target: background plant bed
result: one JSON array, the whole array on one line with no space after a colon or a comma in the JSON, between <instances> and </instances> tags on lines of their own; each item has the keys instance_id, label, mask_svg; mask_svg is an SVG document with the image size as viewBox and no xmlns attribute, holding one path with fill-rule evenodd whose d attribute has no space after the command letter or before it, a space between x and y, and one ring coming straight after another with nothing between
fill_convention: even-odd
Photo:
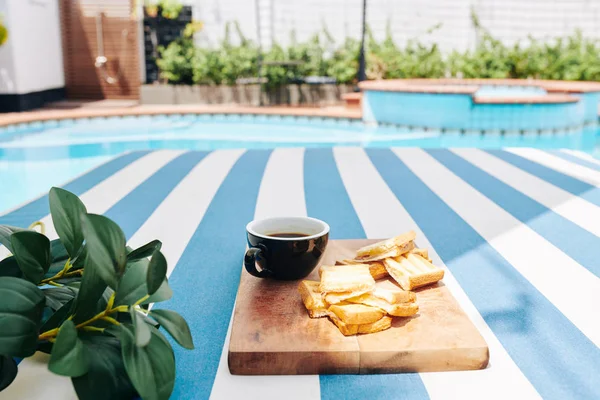
<instances>
[{"instance_id":1,"label":"background plant bed","mask_svg":"<svg viewBox=\"0 0 600 400\"><path fill-rule=\"evenodd\" d=\"M259 84L241 85L186 85L152 84L150 85L142 85L140 99L141 104L232 104L258 106L262 95L262 105L296 105L329 106L342 104L341 95L354 91L354 86L347 84L340 85L330 84L297 84L283 85L276 88L263 88L262 92Z\"/></svg>"}]
</instances>

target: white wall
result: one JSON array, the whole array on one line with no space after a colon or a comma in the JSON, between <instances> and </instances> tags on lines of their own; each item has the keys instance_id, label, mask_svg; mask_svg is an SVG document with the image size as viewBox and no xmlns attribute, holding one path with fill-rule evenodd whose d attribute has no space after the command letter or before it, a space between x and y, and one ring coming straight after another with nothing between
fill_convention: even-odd
<instances>
[{"instance_id":1,"label":"white wall","mask_svg":"<svg viewBox=\"0 0 600 400\"><path fill-rule=\"evenodd\" d=\"M474 7L483 25L502 41L510 43L530 35L541 39L572 34L578 27L587 36L600 38L600 0L368 0L367 20L377 38L384 38L386 25L389 21L395 39L399 45L412 38L438 43L444 51L455 49L462 50L475 46L475 36L470 17L470 8ZM347 36L360 37L362 0L187 0L183 2L194 6L194 18L203 21L205 26L198 38L199 44L214 45L223 35L226 21L238 20L247 37L256 39L257 35L255 5L258 1L261 15L260 37L266 46L273 40L283 43L288 42L290 30L295 30L299 39L306 39L325 25L339 43ZM429 35L426 30L441 22L442 27Z\"/></svg>"},{"instance_id":2,"label":"white wall","mask_svg":"<svg viewBox=\"0 0 600 400\"><path fill-rule=\"evenodd\" d=\"M0 10L4 23L8 30L8 41L0 49L0 94L22 94L65 87L58 0L0 0Z\"/></svg>"}]
</instances>

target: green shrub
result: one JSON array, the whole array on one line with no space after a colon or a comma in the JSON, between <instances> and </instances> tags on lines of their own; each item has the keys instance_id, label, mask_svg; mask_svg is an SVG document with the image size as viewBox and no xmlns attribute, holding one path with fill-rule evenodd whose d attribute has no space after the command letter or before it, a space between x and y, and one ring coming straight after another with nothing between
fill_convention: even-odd
<instances>
[{"instance_id":1,"label":"green shrub","mask_svg":"<svg viewBox=\"0 0 600 400\"><path fill-rule=\"evenodd\" d=\"M427 44L417 40L409 40L402 48L394 42L389 25L384 40L378 42L367 29L366 46L367 79L421 78L437 78L447 76L470 78L521 78L600 81L600 41L585 37L579 31L567 38L559 38L543 43L531 38L510 46L503 44L482 27L474 13L472 18L479 40L475 49L462 52L456 51L444 55L435 43ZM238 78L258 77L259 50L257 44L243 35L237 23L232 24L238 39L235 45L230 38L231 24L227 23L225 37L219 47L214 49L195 47L191 37L181 38L160 50L160 58L157 63L161 71L161 77L170 83L199 84L235 84ZM267 87L271 88L299 81L302 77L315 76L327 76L335 78L339 84L356 82L360 41L348 37L341 45L336 45L325 28L305 42L298 42L293 34L288 48L275 43L270 48L263 51L261 75L267 78ZM280 65L289 61L299 61L299 65ZM429 29L428 34L440 28L439 24Z\"/></svg>"}]
</instances>

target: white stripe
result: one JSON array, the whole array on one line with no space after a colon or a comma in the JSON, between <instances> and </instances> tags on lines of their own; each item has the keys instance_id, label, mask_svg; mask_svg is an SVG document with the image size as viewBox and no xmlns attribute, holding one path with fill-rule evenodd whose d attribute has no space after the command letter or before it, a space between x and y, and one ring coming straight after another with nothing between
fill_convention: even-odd
<instances>
[{"instance_id":1,"label":"white stripe","mask_svg":"<svg viewBox=\"0 0 600 400\"><path fill-rule=\"evenodd\" d=\"M600 160L594 157L590 154L582 151L566 149L562 149L561 152L563 152L579 158L586 161L600 165Z\"/></svg>"},{"instance_id":2,"label":"white stripe","mask_svg":"<svg viewBox=\"0 0 600 400\"><path fill-rule=\"evenodd\" d=\"M487 369L477 371L459 372L421 373L420 375L431 399L443 399L456 398L477 400L482 399L497 399L520 398L534 399L540 396L508 354L484 320L452 274L445 266L426 237L387 185L362 149L350 148L335 148L334 153L339 171L351 201L369 238L385 238L394 236L404 231L412 229L416 232L419 246L427 248L435 264L446 269L444 282L489 345L491 363ZM368 185L368 196L364 191Z\"/></svg>"},{"instance_id":3,"label":"white stripe","mask_svg":"<svg viewBox=\"0 0 600 400\"><path fill-rule=\"evenodd\" d=\"M559 188L488 153L475 149L454 149L452 151L474 165L508 185L521 192L567 219L600 237L600 208L581 198Z\"/></svg>"},{"instance_id":4,"label":"white stripe","mask_svg":"<svg viewBox=\"0 0 600 400\"><path fill-rule=\"evenodd\" d=\"M105 212L163 166L181 153L181 151L157 151L149 154L137 160L92 188L80 197L89 212L101 214ZM71 380L68 378L56 375L48 371L46 363L48 358L41 354L37 354L33 357L24 359L19 365L19 371L14 381L2 394L8 398L18 399L23 398L34 400L48 398L48 391L35 392L35 388L50 387L53 398L58 398L66 400L77 399ZM51 216L48 215L42 219L46 226L46 234L51 240L58 236L52 224ZM32 385L31 376L35 376L35 381L40 384Z\"/></svg>"},{"instance_id":5,"label":"white stripe","mask_svg":"<svg viewBox=\"0 0 600 400\"><path fill-rule=\"evenodd\" d=\"M592 315L597 315L597 306L600 302L600 280L586 269L524 224L455 175L431 156L422 150L414 149L409 150L397 148L394 152L424 183L476 231L516 269L527 279L577 327L596 345L600 345L600 325ZM566 295L565 288L577 288Z\"/></svg>"},{"instance_id":6,"label":"white stripe","mask_svg":"<svg viewBox=\"0 0 600 400\"><path fill-rule=\"evenodd\" d=\"M168 262L168 276L172 272L224 179L244 152L244 150L221 150L210 153L196 166L181 181L163 201L130 240L129 245L134 248L138 247L155 239L160 239L163 244L161 250Z\"/></svg>"},{"instance_id":7,"label":"white stripe","mask_svg":"<svg viewBox=\"0 0 600 400\"><path fill-rule=\"evenodd\" d=\"M89 213L101 214L105 212L124 197L138 185L151 176L166 164L181 154L184 151L164 150L150 153L138 159L107 178L80 196L80 198L85 205ZM46 235L52 240L58 237L52 222L51 216L49 214L39 220L45 224L46 231ZM9 255L8 250L4 247L0 247L0 259Z\"/></svg>"},{"instance_id":8,"label":"white stripe","mask_svg":"<svg viewBox=\"0 0 600 400\"><path fill-rule=\"evenodd\" d=\"M510 148L505 150L545 166L580 180L594 186L600 187L600 172L594 170L570 161L568 161L556 156L538 149L522 148Z\"/></svg>"},{"instance_id":9,"label":"white stripe","mask_svg":"<svg viewBox=\"0 0 600 400\"><path fill-rule=\"evenodd\" d=\"M214 400L244 399L249 400L278 400L282 399L295 400L308 400L320 398L320 385L318 375L288 376L234 376L229 373L227 360L231 330L231 320L210 398ZM303 163L304 149L295 148L293 149L277 149L273 151L267 164L260 188L255 211L255 218L259 219L277 216L301 216L306 215L306 210L303 179Z\"/></svg>"}]
</instances>

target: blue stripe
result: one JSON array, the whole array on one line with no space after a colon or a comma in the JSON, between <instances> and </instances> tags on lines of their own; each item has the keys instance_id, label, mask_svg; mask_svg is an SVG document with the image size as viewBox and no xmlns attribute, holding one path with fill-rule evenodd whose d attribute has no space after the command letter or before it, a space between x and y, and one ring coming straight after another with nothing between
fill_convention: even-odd
<instances>
[{"instance_id":1,"label":"blue stripe","mask_svg":"<svg viewBox=\"0 0 600 400\"><path fill-rule=\"evenodd\" d=\"M238 160L215 195L204 217L189 242L170 279L170 284L175 294L172 300L155 305L159 308L164 307L179 312L188 322L194 339L195 347L193 351L183 349L172 341L177 364L176 381L172 399L208 399L210 395L223 348L239 282L243 256L246 245L244 227L253 218L259 189L265 167L271 151L261 150L254 150L246 153Z\"/></svg>"},{"instance_id":2,"label":"blue stripe","mask_svg":"<svg viewBox=\"0 0 600 400\"><path fill-rule=\"evenodd\" d=\"M600 373L600 350L584 335L530 283L441 199L436 195L390 150L367 150L372 161L385 181L427 237L433 246L511 357L542 396L547 399L589 399L600 398L600 388L595 382ZM491 364L493 369L494 361L492 357Z\"/></svg>"},{"instance_id":3,"label":"blue stripe","mask_svg":"<svg viewBox=\"0 0 600 400\"><path fill-rule=\"evenodd\" d=\"M172 160L139 185L125 197L106 212L105 215L119 224L122 228L127 238L129 238L140 228L159 205L180 182L208 153L204 152L187 152Z\"/></svg>"},{"instance_id":4,"label":"blue stripe","mask_svg":"<svg viewBox=\"0 0 600 400\"><path fill-rule=\"evenodd\" d=\"M432 156L458 176L519 220L527 225L550 242L597 276L600 277L600 264L598 260L598 250L600 246L600 238L563 217L515 189L492 176L448 150L444 149L427 150Z\"/></svg>"},{"instance_id":5,"label":"blue stripe","mask_svg":"<svg viewBox=\"0 0 600 400\"><path fill-rule=\"evenodd\" d=\"M365 238L366 236L341 179L331 149L310 149L305 152L305 192L308 215L327 221L331 225L331 239ZM422 381L418 374L398 374L394 375L320 375L321 399L326 400L359 399L424 399L429 397Z\"/></svg>"},{"instance_id":6,"label":"blue stripe","mask_svg":"<svg viewBox=\"0 0 600 400\"><path fill-rule=\"evenodd\" d=\"M500 150L484 150L489 153L503 160L560 188L584 199L600 207L600 189L594 186L562 173L512 153Z\"/></svg>"},{"instance_id":7,"label":"blue stripe","mask_svg":"<svg viewBox=\"0 0 600 400\"><path fill-rule=\"evenodd\" d=\"M600 164L595 163L588 160L583 159L574 155L557 150L548 151L548 152L567 161L569 161L585 167L593 169L600 172Z\"/></svg>"},{"instance_id":8,"label":"blue stripe","mask_svg":"<svg viewBox=\"0 0 600 400\"><path fill-rule=\"evenodd\" d=\"M330 226L330 238L339 239L366 238L365 233L349 198L336 166L331 149L306 149L304 159L305 198L308 215L326 221Z\"/></svg>"},{"instance_id":9,"label":"blue stripe","mask_svg":"<svg viewBox=\"0 0 600 400\"><path fill-rule=\"evenodd\" d=\"M99 166L87 173L62 186L65 189L79 196L120 170L148 153L144 151L127 153ZM37 199L5 215L0 217L0 224L2 224L25 227L49 214L48 194Z\"/></svg>"}]
</instances>

